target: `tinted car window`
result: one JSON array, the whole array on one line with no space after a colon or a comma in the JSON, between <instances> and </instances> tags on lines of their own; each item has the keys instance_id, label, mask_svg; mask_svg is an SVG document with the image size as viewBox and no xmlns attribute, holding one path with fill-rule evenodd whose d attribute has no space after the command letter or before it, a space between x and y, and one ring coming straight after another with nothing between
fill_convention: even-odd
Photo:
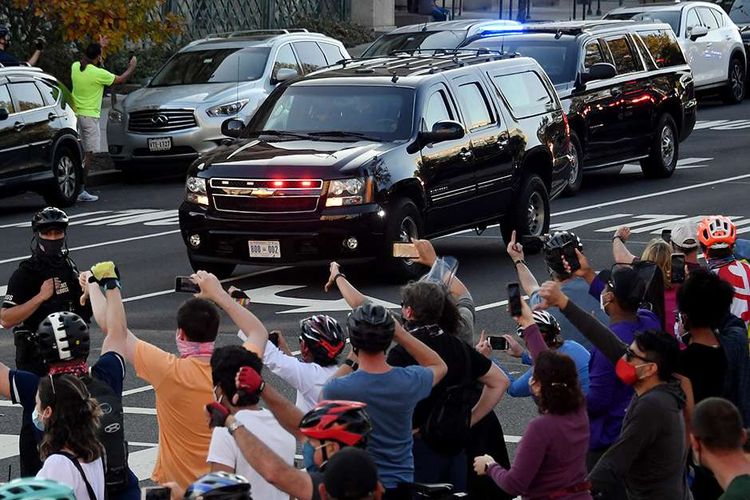
<instances>
[{"instance_id":1,"label":"tinted car window","mask_svg":"<svg viewBox=\"0 0 750 500\"><path fill-rule=\"evenodd\" d=\"M15 83L11 84L10 91L17 110L19 112L27 111L43 107L46 105L37 87L31 82L25 82L23 83Z\"/></svg>"},{"instance_id":2,"label":"tinted car window","mask_svg":"<svg viewBox=\"0 0 750 500\"><path fill-rule=\"evenodd\" d=\"M466 116L466 123L469 130L477 129L492 123L492 114L488 108L486 100L482 91L477 83L470 83L459 86L458 93L458 98L461 103L462 110Z\"/></svg>"},{"instance_id":3,"label":"tinted car window","mask_svg":"<svg viewBox=\"0 0 750 500\"><path fill-rule=\"evenodd\" d=\"M323 51L329 65L335 64L337 62L345 58L344 54L342 52L338 46L328 43L319 43L319 45Z\"/></svg>"},{"instance_id":4,"label":"tinted car window","mask_svg":"<svg viewBox=\"0 0 750 500\"><path fill-rule=\"evenodd\" d=\"M437 91L430 96L425 106L425 109L423 117L423 129L427 131L431 130L435 123L441 121L454 119L446 103L445 95L443 91Z\"/></svg>"},{"instance_id":5,"label":"tinted car window","mask_svg":"<svg viewBox=\"0 0 750 500\"><path fill-rule=\"evenodd\" d=\"M15 112L14 106L10 98L9 92L7 86L3 85L0 88L0 108L5 108L10 115Z\"/></svg>"},{"instance_id":6,"label":"tinted car window","mask_svg":"<svg viewBox=\"0 0 750 500\"><path fill-rule=\"evenodd\" d=\"M216 83L223 83L258 80L263 74L269 52L269 48L250 48L241 50L233 48L229 49L196 50L178 53L155 75L149 86L154 87L176 85Z\"/></svg>"},{"instance_id":7,"label":"tinted car window","mask_svg":"<svg viewBox=\"0 0 750 500\"><path fill-rule=\"evenodd\" d=\"M600 46L598 42L591 42L586 45L585 49L584 64L585 68L590 68L594 64L599 63L606 62Z\"/></svg>"},{"instance_id":8,"label":"tinted car window","mask_svg":"<svg viewBox=\"0 0 750 500\"><path fill-rule=\"evenodd\" d=\"M642 70L640 62L637 57L633 52L625 36L611 39L605 41L611 53L618 74L625 74Z\"/></svg>"},{"instance_id":9,"label":"tinted car window","mask_svg":"<svg viewBox=\"0 0 750 500\"><path fill-rule=\"evenodd\" d=\"M304 73L308 73L328 65L326 60L322 51L315 42L307 41L309 42L297 42L293 43L295 49L302 65Z\"/></svg>"},{"instance_id":10,"label":"tinted car window","mask_svg":"<svg viewBox=\"0 0 750 500\"><path fill-rule=\"evenodd\" d=\"M742 24L746 24L750 23L750 0L735 0L729 9L728 13L730 17L735 23Z\"/></svg>"},{"instance_id":11,"label":"tinted car window","mask_svg":"<svg viewBox=\"0 0 750 500\"><path fill-rule=\"evenodd\" d=\"M644 42L658 67L664 67L682 65L686 63L682 52L673 34L660 30L654 30L652 31L640 31L639 36Z\"/></svg>"},{"instance_id":12,"label":"tinted car window","mask_svg":"<svg viewBox=\"0 0 750 500\"><path fill-rule=\"evenodd\" d=\"M634 12L607 14L604 18L610 20L627 20L631 19L636 21L663 22L669 24L673 31L678 35L680 28L680 23L681 15L680 11L672 11L648 10L650 11L638 12Z\"/></svg>"},{"instance_id":13,"label":"tinted car window","mask_svg":"<svg viewBox=\"0 0 750 500\"><path fill-rule=\"evenodd\" d=\"M290 44L286 44L280 48L277 54L272 71L272 76L275 77L280 69L293 69L299 73L300 69L296 58Z\"/></svg>"},{"instance_id":14,"label":"tinted car window","mask_svg":"<svg viewBox=\"0 0 750 500\"><path fill-rule=\"evenodd\" d=\"M658 68L653 59L649 51L644 42L640 36L634 36L633 38L645 64L647 71L652 71Z\"/></svg>"},{"instance_id":15,"label":"tinted car window","mask_svg":"<svg viewBox=\"0 0 750 500\"><path fill-rule=\"evenodd\" d=\"M718 29L719 25L716 19L712 14L708 8L699 8L695 10L697 10L700 18L705 26L710 30Z\"/></svg>"},{"instance_id":16,"label":"tinted car window","mask_svg":"<svg viewBox=\"0 0 750 500\"><path fill-rule=\"evenodd\" d=\"M411 134L414 109L414 90L396 87L366 86L326 86L294 85L289 87L273 101L269 101L260 109L256 124L251 131L273 130L303 133L331 131L351 132L360 133L383 140L404 140L409 138Z\"/></svg>"},{"instance_id":17,"label":"tinted car window","mask_svg":"<svg viewBox=\"0 0 750 500\"><path fill-rule=\"evenodd\" d=\"M432 31L405 33L391 34L385 35L376 40L363 54L364 57L374 56L387 55L394 51L405 51L417 49L428 50L442 48L450 49L458 47L465 38L466 32L462 30L460 31Z\"/></svg>"},{"instance_id":18,"label":"tinted car window","mask_svg":"<svg viewBox=\"0 0 750 500\"><path fill-rule=\"evenodd\" d=\"M509 104L512 112L516 117L521 118L548 112L553 104L553 100L540 78L535 72L531 71L520 73L494 76L493 79L498 89L502 92Z\"/></svg>"},{"instance_id":19,"label":"tinted car window","mask_svg":"<svg viewBox=\"0 0 750 500\"><path fill-rule=\"evenodd\" d=\"M60 95L60 89L55 85L53 85L47 82L41 82L37 81L37 85L47 105L54 105L57 101Z\"/></svg>"}]
</instances>

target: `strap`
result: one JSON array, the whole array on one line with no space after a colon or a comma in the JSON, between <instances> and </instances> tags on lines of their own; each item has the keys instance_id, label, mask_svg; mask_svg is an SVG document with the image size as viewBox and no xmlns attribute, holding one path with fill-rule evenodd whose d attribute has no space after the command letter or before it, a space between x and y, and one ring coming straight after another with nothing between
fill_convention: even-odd
<instances>
[{"instance_id":1,"label":"strap","mask_svg":"<svg viewBox=\"0 0 750 500\"><path fill-rule=\"evenodd\" d=\"M60 451L52 454L53 455L61 455L69 459L74 465L79 472L85 484L90 500L97 500L97 497L83 470L81 465L77 458L70 454L69 453Z\"/></svg>"}]
</instances>

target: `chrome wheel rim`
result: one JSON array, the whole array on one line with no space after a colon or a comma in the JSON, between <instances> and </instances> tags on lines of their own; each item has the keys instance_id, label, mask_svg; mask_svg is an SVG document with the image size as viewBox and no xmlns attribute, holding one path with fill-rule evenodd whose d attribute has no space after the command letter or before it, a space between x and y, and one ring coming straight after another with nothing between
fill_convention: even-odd
<instances>
[{"instance_id":1,"label":"chrome wheel rim","mask_svg":"<svg viewBox=\"0 0 750 500\"><path fill-rule=\"evenodd\" d=\"M544 208L544 201L542 196L539 192L535 191L529 198L527 212L527 222L528 234L532 236L541 236L544 230L546 214Z\"/></svg>"},{"instance_id":2,"label":"chrome wheel rim","mask_svg":"<svg viewBox=\"0 0 750 500\"><path fill-rule=\"evenodd\" d=\"M576 183L579 172L579 160L578 156L577 149L572 143L570 149L570 153L571 159L570 164L571 166L569 178L569 185L573 185Z\"/></svg>"},{"instance_id":3,"label":"chrome wheel rim","mask_svg":"<svg viewBox=\"0 0 750 500\"><path fill-rule=\"evenodd\" d=\"M671 168L674 158L674 135L671 127L665 125L662 130L661 137L661 153L663 165L666 167Z\"/></svg>"},{"instance_id":4,"label":"chrome wheel rim","mask_svg":"<svg viewBox=\"0 0 750 500\"><path fill-rule=\"evenodd\" d=\"M66 198L70 198L74 195L76 186L76 178L75 165L71 158L67 156L62 156L58 161L56 167L56 176L60 193Z\"/></svg>"},{"instance_id":5,"label":"chrome wheel rim","mask_svg":"<svg viewBox=\"0 0 750 500\"><path fill-rule=\"evenodd\" d=\"M418 239L419 236L416 221L410 216L406 216L402 221L400 227L399 233L399 237L400 241L407 243L411 242L414 239ZM414 264L411 259L403 259L405 265L409 266L413 266Z\"/></svg>"},{"instance_id":6,"label":"chrome wheel rim","mask_svg":"<svg viewBox=\"0 0 750 500\"><path fill-rule=\"evenodd\" d=\"M740 64L735 63L732 70L731 75L731 84L733 97L738 101L742 99L744 92L744 78L742 73L742 69Z\"/></svg>"}]
</instances>

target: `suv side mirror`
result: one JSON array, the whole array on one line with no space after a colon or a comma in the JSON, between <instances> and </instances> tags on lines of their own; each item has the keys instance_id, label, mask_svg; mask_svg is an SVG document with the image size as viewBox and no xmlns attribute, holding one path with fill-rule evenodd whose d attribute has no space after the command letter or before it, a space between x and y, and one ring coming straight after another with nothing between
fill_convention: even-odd
<instances>
[{"instance_id":1,"label":"suv side mirror","mask_svg":"<svg viewBox=\"0 0 750 500\"><path fill-rule=\"evenodd\" d=\"M583 84L595 80L601 80L615 77L617 74L616 68L611 63L594 63L589 69L589 70L581 74L580 81Z\"/></svg>"},{"instance_id":2,"label":"suv side mirror","mask_svg":"<svg viewBox=\"0 0 750 500\"><path fill-rule=\"evenodd\" d=\"M298 72L294 69L288 68L280 68L272 78L272 83L277 84L294 78L298 76Z\"/></svg>"},{"instance_id":3,"label":"suv side mirror","mask_svg":"<svg viewBox=\"0 0 750 500\"><path fill-rule=\"evenodd\" d=\"M9 113L7 109L5 108L0 108L0 121L2 121L8 119L9 115Z\"/></svg>"},{"instance_id":4,"label":"suv side mirror","mask_svg":"<svg viewBox=\"0 0 750 500\"><path fill-rule=\"evenodd\" d=\"M221 131L224 136L235 138L239 138L244 130L245 126L243 121L236 119L232 118L224 121L221 126Z\"/></svg>"},{"instance_id":5,"label":"suv side mirror","mask_svg":"<svg viewBox=\"0 0 750 500\"><path fill-rule=\"evenodd\" d=\"M709 31L707 27L700 25L694 27L688 28L687 35L691 41L695 41L699 38L707 35Z\"/></svg>"},{"instance_id":6,"label":"suv side mirror","mask_svg":"<svg viewBox=\"0 0 750 500\"><path fill-rule=\"evenodd\" d=\"M419 132L416 141L407 148L407 153L414 153L429 144L433 144L446 141L460 139L464 137L465 133L463 126L458 122L450 120L444 120L434 124L431 131L427 131Z\"/></svg>"}]
</instances>

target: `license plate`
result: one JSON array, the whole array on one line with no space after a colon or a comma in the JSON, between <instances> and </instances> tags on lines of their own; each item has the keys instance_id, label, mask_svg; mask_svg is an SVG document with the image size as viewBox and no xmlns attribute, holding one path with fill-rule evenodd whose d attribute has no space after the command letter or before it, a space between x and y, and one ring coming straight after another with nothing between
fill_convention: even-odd
<instances>
[{"instance_id":1,"label":"license plate","mask_svg":"<svg viewBox=\"0 0 750 500\"><path fill-rule=\"evenodd\" d=\"M171 137L166 137L162 138L151 138L147 139L149 151L154 152L163 151L167 151L172 148L172 144Z\"/></svg>"},{"instance_id":2,"label":"license plate","mask_svg":"<svg viewBox=\"0 0 750 500\"><path fill-rule=\"evenodd\" d=\"M249 249L249 254L251 258L281 258L280 247L279 241L252 241L248 241Z\"/></svg>"}]
</instances>

